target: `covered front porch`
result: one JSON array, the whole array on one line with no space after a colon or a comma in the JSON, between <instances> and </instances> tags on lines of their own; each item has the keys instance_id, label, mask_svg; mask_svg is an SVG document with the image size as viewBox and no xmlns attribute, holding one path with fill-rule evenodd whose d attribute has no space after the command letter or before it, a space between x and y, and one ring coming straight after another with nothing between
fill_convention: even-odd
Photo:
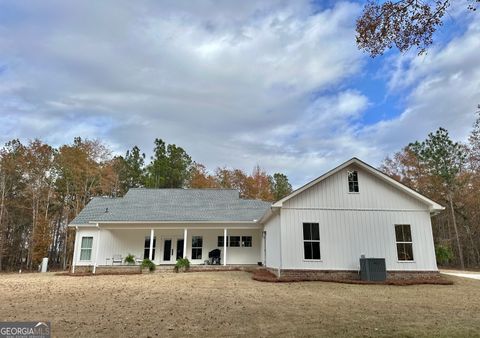
<instances>
[{"instance_id":1,"label":"covered front porch","mask_svg":"<svg viewBox=\"0 0 480 338\"><path fill-rule=\"evenodd\" d=\"M209 261L209 252L216 249L220 251L220 264L224 267L228 266L255 265L263 261L263 246L262 229L256 224L197 224L188 225L182 224L136 224L100 223L87 227L77 228L74 263L72 267L74 273L76 267L91 267L93 274L99 268L103 270L108 267L117 270L121 267L128 265L125 261L127 255L135 256L136 265L140 264L143 259L149 259L159 266L175 265L177 258L188 258L192 266L208 265Z\"/></svg>"}]
</instances>

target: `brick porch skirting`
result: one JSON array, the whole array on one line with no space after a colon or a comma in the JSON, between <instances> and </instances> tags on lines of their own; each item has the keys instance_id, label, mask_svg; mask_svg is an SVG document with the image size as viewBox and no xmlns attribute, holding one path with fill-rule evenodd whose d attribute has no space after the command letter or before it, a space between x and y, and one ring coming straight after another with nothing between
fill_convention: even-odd
<instances>
[{"instance_id":1,"label":"brick porch skirting","mask_svg":"<svg viewBox=\"0 0 480 338\"><path fill-rule=\"evenodd\" d=\"M120 265L118 266L98 266L96 269L96 274L136 274L141 273L141 269L139 265L130 265L132 266L124 265ZM75 274L89 273L93 273L93 266L75 266Z\"/></svg>"},{"instance_id":2,"label":"brick porch skirting","mask_svg":"<svg viewBox=\"0 0 480 338\"><path fill-rule=\"evenodd\" d=\"M296 269L282 269L280 273L280 278L278 275L278 269L267 268L267 270L279 277L279 280L304 281L313 281L317 280L324 281L355 280L360 280L360 275L359 271L353 270L318 270ZM387 271L387 280L405 280L428 279L433 279L441 277L438 271Z\"/></svg>"},{"instance_id":3,"label":"brick porch skirting","mask_svg":"<svg viewBox=\"0 0 480 338\"><path fill-rule=\"evenodd\" d=\"M238 264L236 265L191 265L188 272L197 272L220 271L247 271L252 272L259 266L255 265ZM98 266L96 269L96 274L135 274L143 272L140 265L115 265L113 266ZM174 265L157 265L156 268L155 273L174 273ZM75 274L86 274L93 273L93 266L75 266ZM150 273L147 270L146 273Z\"/></svg>"}]
</instances>

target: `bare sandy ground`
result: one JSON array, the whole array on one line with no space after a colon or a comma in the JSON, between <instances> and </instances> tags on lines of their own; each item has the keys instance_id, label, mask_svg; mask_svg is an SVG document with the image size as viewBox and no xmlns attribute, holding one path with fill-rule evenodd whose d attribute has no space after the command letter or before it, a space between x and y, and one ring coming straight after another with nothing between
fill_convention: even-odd
<instances>
[{"instance_id":1,"label":"bare sandy ground","mask_svg":"<svg viewBox=\"0 0 480 338\"><path fill-rule=\"evenodd\" d=\"M170 337L243 336L247 337L294 336L442 336L449 337L480 336L480 281L449 277L455 281L454 285L387 286L383 285L354 285L319 282L287 283L265 283L253 281L250 274L245 272L199 272L199 273L80 277L58 276L50 273L46 274L0 275L0 321L51 321L54 337Z\"/></svg>"}]
</instances>

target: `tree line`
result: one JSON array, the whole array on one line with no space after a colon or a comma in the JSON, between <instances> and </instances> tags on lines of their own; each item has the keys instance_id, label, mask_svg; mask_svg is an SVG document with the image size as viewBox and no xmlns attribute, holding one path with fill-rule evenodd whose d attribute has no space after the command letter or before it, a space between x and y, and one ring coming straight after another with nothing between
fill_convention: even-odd
<instances>
[{"instance_id":1,"label":"tree line","mask_svg":"<svg viewBox=\"0 0 480 338\"><path fill-rule=\"evenodd\" d=\"M432 218L432 224L437 257L437 261L441 264L451 264L462 268L480 266L480 110L467 142L456 142L452 140L447 130L443 128L429 134L425 140L412 142L391 157L387 157L380 168L392 177L443 205L447 209Z\"/></svg>"},{"instance_id":2,"label":"tree line","mask_svg":"<svg viewBox=\"0 0 480 338\"><path fill-rule=\"evenodd\" d=\"M241 197L271 201L278 200L291 192L292 188L285 174L277 173L270 175L257 165L250 175L240 169L222 167L209 172L205 166L192 160L191 156L181 147L174 144L167 144L161 139L155 139L153 154L148 162L139 147L135 146L126 152L124 156L113 156L111 150L100 141L77 138L70 144L54 147L36 139L24 144L17 139L7 142L0 150L0 270L35 269L43 257L48 257L50 268L65 268L70 266L73 252L74 230L66 227L94 196L122 197L130 188L231 188L239 190Z\"/></svg>"}]
</instances>

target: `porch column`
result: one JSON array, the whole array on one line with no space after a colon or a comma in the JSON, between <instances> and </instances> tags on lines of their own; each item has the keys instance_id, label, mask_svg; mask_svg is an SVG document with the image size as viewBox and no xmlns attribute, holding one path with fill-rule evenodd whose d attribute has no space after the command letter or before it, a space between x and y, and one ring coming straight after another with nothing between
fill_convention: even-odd
<instances>
[{"instance_id":1,"label":"porch column","mask_svg":"<svg viewBox=\"0 0 480 338\"><path fill-rule=\"evenodd\" d=\"M183 257L186 258L187 258L187 238L188 240L187 233L187 228L184 229L184 234L183 251Z\"/></svg>"},{"instance_id":2,"label":"porch column","mask_svg":"<svg viewBox=\"0 0 480 338\"><path fill-rule=\"evenodd\" d=\"M153 251L154 235L154 229L151 229L150 234L149 252L149 260L152 261L153 255Z\"/></svg>"},{"instance_id":3,"label":"porch column","mask_svg":"<svg viewBox=\"0 0 480 338\"><path fill-rule=\"evenodd\" d=\"M97 223L98 233L97 238L95 258L93 270L93 274L97 273L96 272L96 269L98 265L98 257L100 245L101 244L100 240L101 230L98 224Z\"/></svg>"},{"instance_id":4,"label":"porch column","mask_svg":"<svg viewBox=\"0 0 480 338\"><path fill-rule=\"evenodd\" d=\"M223 256L223 265L226 266L227 258L227 228L224 228L224 241Z\"/></svg>"},{"instance_id":5,"label":"porch column","mask_svg":"<svg viewBox=\"0 0 480 338\"><path fill-rule=\"evenodd\" d=\"M78 230L78 226L75 227L76 232L75 230L74 250L72 262L72 273L75 273L75 267L77 262L78 252L78 239L79 235Z\"/></svg>"}]
</instances>

